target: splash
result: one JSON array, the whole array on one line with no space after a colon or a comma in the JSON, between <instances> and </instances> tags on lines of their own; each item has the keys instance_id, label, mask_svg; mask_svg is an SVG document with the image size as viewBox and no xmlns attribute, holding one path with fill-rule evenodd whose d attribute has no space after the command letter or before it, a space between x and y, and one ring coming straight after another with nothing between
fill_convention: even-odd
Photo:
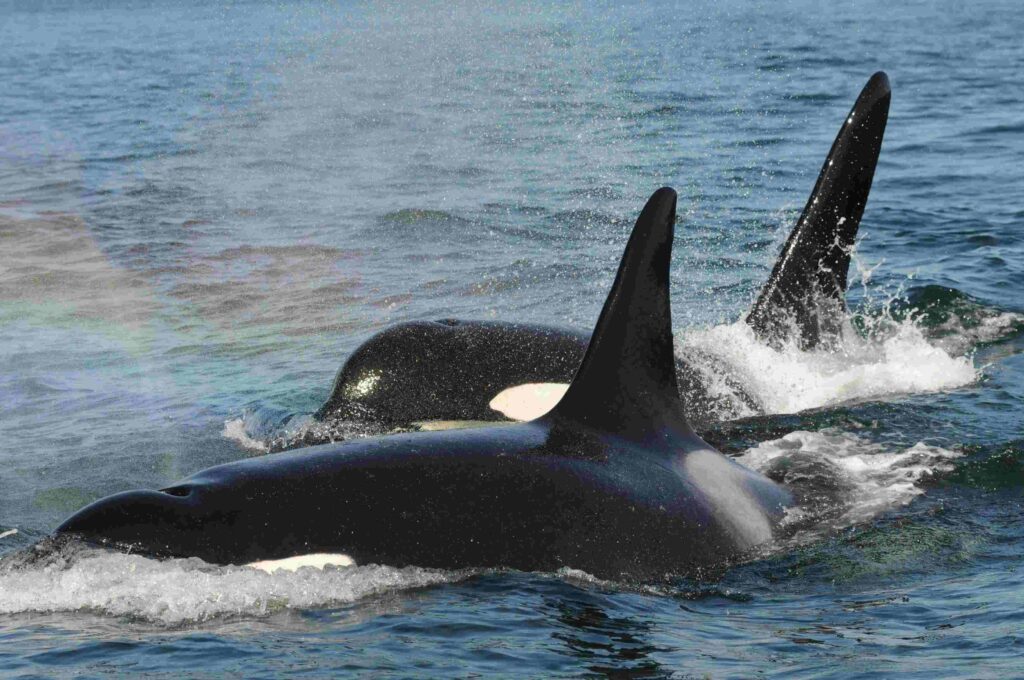
<instances>
[{"instance_id":1,"label":"splash","mask_svg":"<svg viewBox=\"0 0 1024 680\"><path fill-rule=\"evenodd\" d=\"M341 605L381 593L420 588L462 578L456 573L410 567L400 569L376 565L320 569L310 567L270 574L248 567L210 565L197 559L157 560L78 546L58 558L51 556L46 563L0 569L0 614L71 612L88 612L143 621L162 626L175 626L234 617L264 617L285 609L317 608Z\"/></svg>"},{"instance_id":2,"label":"splash","mask_svg":"<svg viewBox=\"0 0 1024 680\"><path fill-rule=\"evenodd\" d=\"M740 463L790 487L797 496L799 508L789 521L805 530L804 538L867 521L886 511L905 505L924 492L922 482L938 474L950 472L954 467L954 461L962 456L961 452L919 442L905 449L872 441L851 433L832 429L817 432L795 431L775 440L764 442L746 451L736 459Z\"/></svg>"},{"instance_id":3,"label":"splash","mask_svg":"<svg viewBox=\"0 0 1024 680\"><path fill-rule=\"evenodd\" d=\"M906 294L885 307L881 322L888 316L897 322L909 319L922 328L929 341L954 355L965 354L977 346L1000 341L1024 331L1024 315L992 307L967 294L955 289L932 284L910 288ZM869 325L879 324L879 319L869 319Z\"/></svg>"},{"instance_id":4,"label":"splash","mask_svg":"<svg viewBox=\"0 0 1024 680\"><path fill-rule=\"evenodd\" d=\"M871 282L881 263L869 267L854 255L856 285L862 290L859 308L842 320L838 342L826 348L801 349L795 341L773 347L761 341L743 320L707 328L690 328L676 334L677 354L686 364L699 389L690 396L702 402L698 411L714 422L761 415L787 414L851 402L950 390L973 384L982 372L975 364L974 350L981 345L997 342L1024 332L1024 315L992 307L959 291L934 285L911 286L912 276L889 286ZM376 424L370 419L318 421L308 415L270 414L260 405L250 405L239 420L230 421L222 434L255 451L270 452L400 431Z\"/></svg>"},{"instance_id":5,"label":"splash","mask_svg":"<svg viewBox=\"0 0 1024 680\"><path fill-rule=\"evenodd\" d=\"M244 408L240 417L225 421L221 436L236 442L246 449L258 454L272 453L298 448L405 431L410 429L394 428L370 421L328 419L321 422L309 414L291 414L255 405Z\"/></svg>"},{"instance_id":6,"label":"splash","mask_svg":"<svg viewBox=\"0 0 1024 680\"><path fill-rule=\"evenodd\" d=\"M270 448L269 443L254 438L248 433L246 419L243 415L243 417L224 421L224 427L221 434L224 438L235 441L244 448L257 452L264 453L269 452Z\"/></svg>"},{"instance_id":7,"label":"splash","mask_svg":"<svg viewBox=\"0 0 1024 680\"><path fill-rule=\"evenodd\" d=\"M759 415L787 414L856 401L953 389L974 383L980 377L972 356L955 353L948 344L935 341L914 315L899 320L887 313L874 317L863 335L847 322L839 345L828 349L802 350L795 342L775 348L762 342L744 321L708 328L684 330L677 334L677 354L698 376L707 402L705 408L713 420L728 420ZM266 452L391 433L397 430L368 421L316 420L309 415L268 417L260 407L246 408L241 418L227 421L222 435L253 451Z\"/></svg>"},{"instance_id":8,"label":"splash","mask_svg":"<svg viewBox=\"0 0 1024 680\"><path fill-rule=\"evenodd\" d=\"M831 349L801 350L794 342L776 349L761 342L743 320L706 329L687 330L679 334L680 354L696 370L701 372L711 397L734 417L791 413L857 400L872 399L894 395L948 390L973 383L979 376L971 357L953 355L929 342L920 328L912 320L890 324L885 333L872 333L865 338L848 327L839 346Z\"/></svg>"}]
</instances>

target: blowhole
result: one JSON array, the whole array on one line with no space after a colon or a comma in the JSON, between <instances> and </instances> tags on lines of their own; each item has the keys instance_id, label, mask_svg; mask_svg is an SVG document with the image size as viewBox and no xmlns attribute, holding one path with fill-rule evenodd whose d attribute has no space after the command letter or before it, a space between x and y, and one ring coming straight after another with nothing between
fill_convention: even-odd
<instances>
[{"instance_id":1,"label":"blowhole","mask_svg":"<svg viewBox=\"0 0 1024 680\"><path fill-rule=\"evenodd\" d=\"M190 495L193 489L191 486L183 485L163 489L159 490L163 493L178 497L186 497Z\"/></svg>"}]
</instances>

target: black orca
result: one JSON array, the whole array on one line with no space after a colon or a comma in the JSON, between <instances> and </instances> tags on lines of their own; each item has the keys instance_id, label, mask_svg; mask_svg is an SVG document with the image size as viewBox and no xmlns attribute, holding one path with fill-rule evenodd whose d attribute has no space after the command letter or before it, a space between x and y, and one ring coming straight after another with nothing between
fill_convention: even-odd
<instances>
[{"instance_id":1,"label":"black orca","mask_svg":"<svg viewBox=\"0 0 1024 680\"><path fill-rule=\"evenodd\" d=\"M399 323L379 332L354 351L336 377L331 396L314 417L318 419L370 422L390 427L461 425L479 421L528 420L545 413L564 393L586 351L591 335L585 331L544 325L496 321L444 320ZM720 413L698 374L677 356L675 363L686 417L690 422L705 423L711 412ZM316 431L305 436L316 437Z\"/></svg>"},{"instance_id":2,"label":"black orca","mask_svg":"<svg viewBox=\"0 0 1024 680\"><path fill-rule=\"evenodd\" d=\"M535 571L578 568L600 577L651 580L688 573L743 557L772 538L793 498L785 488L725 457L696 436L684 417L676 377L669 295L669 274L677 194L665 187L654 193L641 213L582 362L565 395L547 415L529 422L474 429L405 433L268 455L210 468L160 491L128 491L97 501L66 520L56 532L153 556L195 556L212 563L241 564L313 554L343 554L356 562L443 568L504 567Z\"/></svg>"},{"instance_id":3,"label":"black orca","mask_svg":"<svg viewBox=\"0 0 1024 680\"><path fill-rule=\"evenodd\" d=\"M842 126L832 146L805 207L787 240L768 280L745 321L765 340L775 343L793 333L802 347L809 348L835 341L845 312L845 298L851 253L870 190L887 122L891 91L885 72L877 72L866 84Z\"/></svg>"},{"instance_id":4,"label":"black orca","mask_svg":"<svg viewBox=\"0 0 1024 680\"><path fill-rule=\"evenodd\" d=\"M370 421L399 427L426 421L524 420L544 412L561 394L583 357L590 336L584 331L547 326L449 319L438 321L419 321L397 324L371 337L352 354L337 375L330 396L315 418ZM871 186L887 120L891 91L886 73L878 72L865 85L836 137L809 198L767 282L745 320L764 342L777 345L794 338L804 349L835 343L843 320L850 255ZM681 358L676 362L688 420L698 424L730 416L732 405L718 401L706 388L704 374L690 369Z\"/></svg>"},{"instance_id":5,"label":"black orca","mask_svg":"<svg viewBox=\"0 0 1024 680\"><path fill-rule=\"evenodd\" d=\"M396 324L375 335L353 352L337 375L331 395L316 417L380 422L399 427L417 421L475 421L500 419L503 411L492 406L496 396L512 386L553 384L562 392L578 368L588 346L590 335L583 331L548 326L497 321L467 321L449 319L436 321L418 321Z\"/></svg>"}]
</instances>

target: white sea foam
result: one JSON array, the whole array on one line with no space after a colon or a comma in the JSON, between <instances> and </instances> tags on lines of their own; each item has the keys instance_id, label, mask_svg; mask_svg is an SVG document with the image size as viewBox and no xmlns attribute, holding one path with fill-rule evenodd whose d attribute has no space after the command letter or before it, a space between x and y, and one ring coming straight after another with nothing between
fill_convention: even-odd
<instances>
[{"instance_id":1,"label":"white sea foam","mask_svg":"<svg viewBox=\"0 0 1024 680\"><path fill-rule=\"evenodd\" d=\"M1024 323L1024 315L1012 312L1002 312L994 310L980 310L975 323L971 325L965 324L963 319L953 314L942 324L931 330L936 336L932 342L953 354L962 354L968 352L977 345L996 341L1012 333Z\"/></svg>"},{"instance_id":2,"label":"white sea foam","mask_svg":"<svg viewBox=\"0 0 1024 680\"><path fill-rule=\"evenodd\" d=\"M982 318L978 326L973 329L961 332L968 335L969 339L976 343L992 342L1006 336L1016 326L1024 322L1024 315L1012 312L998 312ZM949 326L958 331L954 322L950 322Z\"/></svg>"},{"instance_id":3,"label":"white sea foam","mask_svg":"<svg viewBox=\"0 0 1024 680\"><path fill-rule=\"evenodd\" d=\"M245 417L225 421L222 436L226 438L237 442L243 447L251 450L265 453L269 451L269 445L265 442L250 436Z\"/></svg>"},{"instance_id":4,"label":"white sea foam","mask_svg":"<svg viewBox=\"0 0 1024 680\"><path fill-rule=\"evenodd\" d=\"M83 549L66 564L22 567L0 572L0 614L69 612L82 611L143 620L160 625L173 626L225 617L259 617L283 609L337 606L380 593L422 587L454 580L460 577L455 573L409 567L401 569L375 565L324 569L309 567L269 574L249 567L216 567L196 559L159 560L92 549Z\"/></svg>"},{"instance_id":5,"label":"white sea foam","mask_svg":"<svg viewBox=\"0 0 1024 680\"><path fill-rule=\"evenodd\" d=\"M818 432L796 431L775 440L764 442L748 450L736 459L741 464L783 481L821 502L826 495L838 502L840 512L829 521L827 526L815 526L814 531L848 526L866 521L885 511L904 505L925 491L919 482L933 475L951 470L960 452L919 442L908 448L875 442L849 432L827 429ZM803 507L802 512L821 515L823 508ZM779 463L786 464L780 474Z\"/></svg>"},{"instance_id":6,"label":"white sea foam","mask_svg":"<svg viewBox=\"0 0 1024 680\"><path fill-rule=\"evenodd\" d=\"M971 357L953 355L929 342L918 327L910 322L895 325L882 337L863 338L849 329L839 346L830 350L801 350L794 343L777 349L762 343L744 321L731 324L684 331L679 336L680 353L694 369L701 371L712 397L729 402L736 416L789 413L851 401L901 394L946 390L973 383L978 375Z\"/></svg>"}]
</instances>

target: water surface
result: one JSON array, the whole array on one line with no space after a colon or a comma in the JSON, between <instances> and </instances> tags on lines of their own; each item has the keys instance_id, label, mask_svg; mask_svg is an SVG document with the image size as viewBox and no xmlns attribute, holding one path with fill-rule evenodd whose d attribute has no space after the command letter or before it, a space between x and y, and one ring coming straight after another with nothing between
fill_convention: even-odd
<instances>
[{"instance_id":1,"label":"water surface","mask_svg":"<svg viewBox=\"0 0 1024 680\"><path fill-rule=\"evenodd\" d=\"M151 2L111 0L0 5L0 552L0 668L4 673L61 676L121 672L152 676L316 674L689 677L812 676L1004 677L1021 674L1024 621L1024 426L1024 305L1024 165L1024 18L1016 3L757 2L580 4ZM701 434L759 470L806 459L821 462L823 493L833 504L799 540L704 580L660 585L600 583L584 574L455 573L373 566L270 576L249 570L60 548L32 560L33 547L83 503L126 488L163 486L204 466L246 457L324 400L339 364L359 343L390 322L455 316L590 326L595 320L635 215L653 189L668 184L680 192L680 221L673 263L673 309L681 350L710 352L770 415L719 425ZM838 126L865 80L878 68L889 72L895 95L851 284L854 334L834 353L771 352L733 323L749 306L810 189Z\"/></svg>"}]
</instances>

